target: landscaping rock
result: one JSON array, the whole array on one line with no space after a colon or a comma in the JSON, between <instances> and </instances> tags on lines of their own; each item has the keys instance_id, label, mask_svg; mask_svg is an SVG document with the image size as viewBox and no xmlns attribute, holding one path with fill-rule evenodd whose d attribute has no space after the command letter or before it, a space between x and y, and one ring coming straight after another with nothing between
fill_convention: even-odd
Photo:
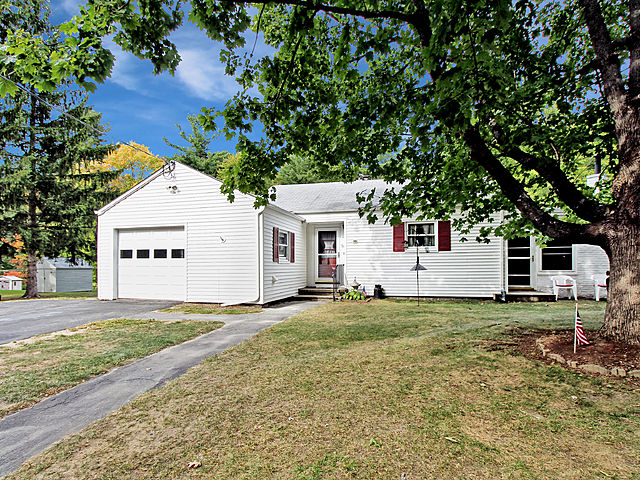
<instances>
[{"instance_id":1,"label":"landscaping rock","mask_svg":"<svg viewBox=\"0 0 640 480\"><path fill-rule=\"evenodd\" d=\"M628 373L627 371L628 376L631 377L640 378L640 369L636 369L632 370L631 369Z\"/></svg>"},{"instance_id":2,"label":"landscaping rock","mask_svg":"<svg viewBox=\"0 0 640 480\"><path fill-rule=\"evenodd\" d=\"M561 364L565 364L566 362L566 361L561 355L552 353L548 355L549 358Z\"/></svg>"},{"instance_id":3,"label":"landscaping rock","mask_svg":"<svg viewBox=\"0 0 640 480\"><path fill-rule=\"evenodd\" d=\"M578 367L578 363L575 361L568 361L567 363L569 367L573 368L577 368Z\"/></svg>"},{"instance_id":4,"label":"landscaping rock","mask_svg":"<svg viewBox=\"0 0 640 480\"><path fill-rule=\"evenodd\" d=\"M625 369L619 367L615 367L611 369L611 374L615 376L622 377L626 377L627 375L627 373Z\"/></svg>"},{"instance_id":5,"label":"landscaping rock","mask_svg":"<svg viewBox=\"0 0 640 480\"><path fill-rule=\"evenodd\" d=\"M610 372L607 369L601 366L592 364L587 364L583 365L579 365L581 366L579 368L589 373L601 374L602 375L606 375Z\"/></svg>"}]
</instances>

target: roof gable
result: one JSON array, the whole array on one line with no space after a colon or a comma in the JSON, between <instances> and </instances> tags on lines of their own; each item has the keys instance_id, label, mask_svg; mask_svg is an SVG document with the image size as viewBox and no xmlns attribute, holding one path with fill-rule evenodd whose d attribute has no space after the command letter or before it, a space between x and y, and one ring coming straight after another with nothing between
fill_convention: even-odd
<instances>
[{"instance_id":1,"label":"roof gable","mask_svg":"<svg viewBox=\"0 0 640 480\"><path fill-rule=\"evenodd\" d=\"M99 216L103 214L131 196L162 175L170 174L171 170L171 163L173 163L175 168L178 166L189 170L213 182L217 182L218 185L222 184L222 181L212 176L202 172L189 166L177 161L171 161L157 170L133 187L112 201L94 212ZM242 194L252 197L255 197L250 194Z\"/></svg>"}]
</instances>

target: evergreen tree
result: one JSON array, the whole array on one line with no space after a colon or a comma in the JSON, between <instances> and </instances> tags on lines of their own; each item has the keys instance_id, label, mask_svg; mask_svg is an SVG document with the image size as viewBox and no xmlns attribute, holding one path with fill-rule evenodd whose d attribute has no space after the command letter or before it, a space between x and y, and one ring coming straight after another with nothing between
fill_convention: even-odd
<instances>
[{"instance_id":1,"label":"evergreen tree","mask_svg":"<svg viewBox=\"0 0 640 480\"><path fill-rule=\"evenodd\" d=\"M25 297L29 298L38 296L36 264L40 256L56 256L61 254L93 256L95 221L94 209L110 198L106 185L113 175L109 172L86 173L86 165L107 155L110 147L100 145L100 115L86 105L86 96L65 86L53 92L40 92L33 86L26 85L16 89L12 96L5 96L0 105L0 237L8 238L18 234L24 243L22 250L28 257L28 279ZM1 35L3 42L21 28L45 39L52 39L53 33L48 23L49 9L38 1L28 1L3 10ZM10 244L3 242L3 251Z\"/></svg>"},{"instance_id":2,"label":"evergreen tree","mask_svg":"<svg viewBox=\"0 0 640 480\"><path fill-rule=\"evenodd\" d=\"M191 133L185 132L181 126L176 124L181 138L187 142L188 146L184 147L171 143L168 139L163 137L165 143L179 152L166 159L169 160L175 160L192 167L202 172L218 178L220 174L219 170L224 160L232 154L224 151L216 152L210 152L210 144L216 134L208 134L200 124L196 115L190 115L187 117L191 128Z\"/></svg>"}]
</instances>

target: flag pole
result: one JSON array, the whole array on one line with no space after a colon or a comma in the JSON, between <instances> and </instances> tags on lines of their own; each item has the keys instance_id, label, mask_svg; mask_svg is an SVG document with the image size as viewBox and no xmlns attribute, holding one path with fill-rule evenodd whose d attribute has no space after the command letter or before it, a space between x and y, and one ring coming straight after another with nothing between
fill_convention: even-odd
<instances>
[{"instance_id":1,"label":"flag pole","mask_svg":"<svg viewBox=\"0 0 640 480\"><path fill-rule=\"evenodd\" d=\"M576 302L575 312L574 317L574 346L573 351L574 355L576 353L577 335L577 317L578 307L578 303Z\"/></svg>"}]
</instances>

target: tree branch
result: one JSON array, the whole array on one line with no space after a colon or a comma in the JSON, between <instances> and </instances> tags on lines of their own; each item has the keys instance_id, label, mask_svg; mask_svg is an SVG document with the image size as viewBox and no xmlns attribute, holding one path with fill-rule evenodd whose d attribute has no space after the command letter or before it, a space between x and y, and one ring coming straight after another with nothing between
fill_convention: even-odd
<instances>
[{"instance_id":1,"label":"tree branch","mask_svg":"<svg viewBox=\"0 0 640 480\"><path fill-rule=\"evenodd\" d=\"M581 218L588 221L595 222L604 220L608 213L607 208L600 203L585 196L567 177L556 161L548 158L542 158L525 152L518 147L505 145L501 132L494 130L494 136L500 145L504 147L503 153L507 156L517 161L521 166L527 170L535 170L549 183L556 193L561 201L569 207Z\"/></svg>"},{"instance_id":2,"label":"tree branch","mask_svg":"<svg viewBox=\"0 0 640 480\"><path fill-rule=\"evenodd\" d=\"M579 0L592 44L598 60L603 82L605 97L611 109L615 119L625 104L626 96L624 85L620 69L620 60L616 52L599 5L598 0Z\"/></svg>"},{"instance_id":3,"label":"tree branch","mask_svg":"<svg viewBox=\"0 0 640 480\"><path fill-rule=\"evenodd\" d=\"M312 1L296 0L234 0L234 3L251 4L281 4L304 7L313 11L323 11L329 13L351 15L368 19L392 19L404 21L412 24L414 20L414 15L392 10L383 10L375 11L363 10L354 8L342 7L310 2Z\"/></svg>"},{"instance_id":4,"label":"tree branch","mask_svg":"<svg viewBox=\"0 0 640 480\"><path fill-rule=\"evenodd\" d=\"M590 243L594 241L593 235L589 232L588 225L575 224L562 221L545 212L526 192L523 185L515 179L507 169L490 151L476 127L469 127L463 133L463 138L470 151L471 158L484 168L496 181L504 194L525 217L530 220L535 227L544 234L553 238L567 240L574 242L583 241Z\"/></svg>"}]
</instances>

